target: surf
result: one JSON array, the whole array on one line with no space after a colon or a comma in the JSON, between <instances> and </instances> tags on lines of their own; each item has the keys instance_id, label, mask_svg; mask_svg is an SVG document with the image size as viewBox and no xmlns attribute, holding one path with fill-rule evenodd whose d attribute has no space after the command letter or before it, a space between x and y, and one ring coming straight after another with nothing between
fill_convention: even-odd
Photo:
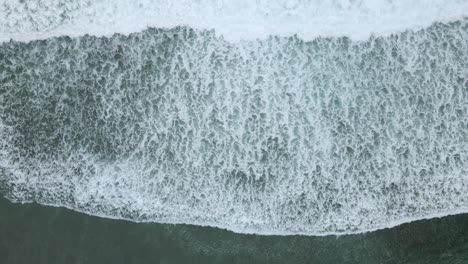
<instances>
[{"instance_id":1,"label":"surf","mask_svg":"<svg viewBox=\"0 0 468 264\"><path fill-rule=\"evenodd\" d=\"M372 36L385 36L407 30L418 30L429 26L435 22L447 22L454 21L468 15L468 2L459 0L416 0L412 1L396 0L336 0L332 1L304 0L246 1L248 0L232 1L222 0L174 1L164 0L152 1L144 0L130 1L126 0L70 1L66 0L15 1L7 0L0 3L0 41L18 40L25 41L61 36L75 37L84 35L105 36L109 37L115 33L128 35L151 27L160 28L172 28L178 26L186 26L201 30L214 30L217 34L232 42L243 40L265 39L269 36L296 36L307 41L320 37L336 37L347 36L354 40L364 40Z\"/></svg>"},{"instance_id":2,"label":"surf","mask_svg":"<svg viewBox=\"0 0 468 264\"><path fill-rule=\"evenodd\" d=\"M468 101L466 67L467 18L449 23L436 23L427 28L359 41L346 37L322 38L306 41L299 37L270 37L260 40L227 41L215 32L184 27L165 29L150 28L130 35L62 37L26 42L11 41L0 44L0 102L0 183L3 196L15 202L31 202L64 207L94 215L143 222L179 223L215 226L245 233L322 235L358 233L389 227L408 221L466 212L468 191L466 118Z\"/></svg>"}]
</instances>

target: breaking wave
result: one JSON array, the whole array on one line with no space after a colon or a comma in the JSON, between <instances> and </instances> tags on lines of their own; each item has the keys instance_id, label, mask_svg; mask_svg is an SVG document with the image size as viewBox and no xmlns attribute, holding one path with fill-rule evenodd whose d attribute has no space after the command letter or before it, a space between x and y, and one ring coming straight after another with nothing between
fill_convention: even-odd
<instances>
[{"instance_id":1,"label":"breaking wave","mask_svg":"<svg viewBox=\"0 0 468 264\"><path fill-rule=\"evenodd\" d=\"M247 233L324 235L363 232L414 220L468 211L468 29L468 18L448 23L436 23L427 28L357 41L347 37L304 39L317 34L287 37L275 36L257 40L227 41L216 32L187 27L164 29L151 28L130 35L63 37L32 41L25 43L13 41L0 43L0 190L9 200L63 206L94 215L146 222L182 223L216 226ZM12 11L13 2L6 1L1 10L14 20L0 20L1 37L28 36L27 32L39 32L48 36L57 35L84 26L73 34L93 33L85 26L94 15L96 25L110 24L102 30L113 32L111 17L119 12L97 16L101 1L87 5L67 3L58 6L65 10L62 20L42 20L44 11L24 12ZM41 1L36 7L54 12L57 1ZM307 10L305 1L297 1L289 10ZM350 10L370 3L363 1L348 1ZM267 33L290 35L287 26ZM390 6L405 6L398 1L381 1ZM33 10L31 2L25 1L16 5ZM29 19L19 19L18 14L28 15ZM452 1L456 7L465 1ZM430 13L432 7L419 11ZM298 15L294 23L305 17Z\"/></svg>"},{"instance_id":2,"label":"breaking wave","mask_svg":"<svg viewBox=\"0 0 468 264\"><path fill-rule=\"evenodd\" d=\"M269 36L289 36L296 35L304 40L312 40L317 37L336 37L347 36L355 40L366 40L370 35L383 36L409 29L419 30L435 22L449 22L468 15L468 1L462 0L295 0L197 0L193 1L155 0L49 0L25 1L5 0L0 5L0 41L7 41L12 38L16 40L26 41L64 35L74 37L86 34L101 36L110 36L115 33L127 34L141 31L149 27L170 28L177 26L188 26L195 29L214 30L219 35L230 41L236 41L242 39L263 39Z\"/></svg>"}]
</instances>

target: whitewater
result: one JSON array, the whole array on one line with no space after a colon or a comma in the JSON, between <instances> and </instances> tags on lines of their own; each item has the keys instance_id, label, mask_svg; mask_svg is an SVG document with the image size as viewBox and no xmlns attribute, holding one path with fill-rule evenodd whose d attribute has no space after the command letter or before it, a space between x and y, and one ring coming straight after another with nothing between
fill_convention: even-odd
<instances>
[{"instance_id":1,"label":"whitewater","mask_svg":"<svg viewBox=\"0 0 468 264\"><path fill-rule=\"evenodd\" d=\"M0 193L12 201L23 203L32 202L63 207L98 216L144 222L192 224L225 228L240 233L322 235L359 233L393 226L415 220L468 212L468 1L306 1L302 0L280 1L62 1L58 0L26 1L2 0L0 6Z\"/></svg>"},{"instance_id":2,"label":"whitewater","mask_svg":"<svg viewBox=\"0 0 468 264\"><path fill-rule=\"evenodd\" d=\"M223 36L227 41L238 41L244 39L263 39L272 35L285 37L295 35L304 40L312 40L317 37L337 37L346 36L356 40L364 40L371 35L384 36L410 29L417 30L430 25L434 22L451 22L468 14L468 0L333 0L329 1L317 0L181 0L177 1L167 0L82 0L78 1L68 0L45 0L31 1L1 0L0 5L0 41L7 41L11 39L22 41L47 38L57 36L81 36L86 34L98 36L110 36L115 33L128 34L141 31L149 27L162 28L171 28L177 26L188 26L195 29L215 30L216 34Z\"/></svg>"}]
</instances>

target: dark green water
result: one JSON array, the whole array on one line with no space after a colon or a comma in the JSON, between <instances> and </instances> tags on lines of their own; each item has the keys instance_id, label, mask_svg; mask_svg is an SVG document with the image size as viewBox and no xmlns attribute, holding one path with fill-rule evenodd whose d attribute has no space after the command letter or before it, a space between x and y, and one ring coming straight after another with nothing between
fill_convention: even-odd
<instances>
[{"instance_id":1,"label":"dark green water","mask_svg":"<svg viewBox=\"0 0 468 264\"><path fill-rule=\"evenodd\" d=\"M184 225L146 224L95 217L65 209L33 204L14 204L3 198L0 201L0 264L23 263L110 263L114 264L125 263L468 263L468 214L414 222L389 229L358 235L316 237L298 236L263 236L238 234L219 229Z\"/></svg>"}]
</instances>

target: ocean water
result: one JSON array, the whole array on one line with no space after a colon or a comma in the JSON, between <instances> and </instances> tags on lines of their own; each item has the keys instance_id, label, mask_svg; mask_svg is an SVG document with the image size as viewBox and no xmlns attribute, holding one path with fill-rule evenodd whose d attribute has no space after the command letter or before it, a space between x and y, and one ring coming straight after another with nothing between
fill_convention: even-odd
<instances>
[{"instance_id":1,"label":"ocean water","mask_svg":"<svg viewBox=\"0 0 468 264\"><path fill-rule=\"evenodd\" d=\"M57 263L108 263L117 264L164 263L168 264L177 263L276 263L307 264L313 263L328 264L342 263L369 264L388 264L401 263L424 264L465 264L468 260L468 215L466 214L413 222L392 228L363 234L338 236L264 236L240 234L220 229L196 226L149 223L139 223L95 217L65 209L33 204L14 204L0 197L0 262L5 264L22 263L52 264Z\"/></svg>"},{"instance_id":2,"label":"ocean water","mask_svg":"<svg viewBox=\"0 0 468 264\"><path fill-rule=\"evenodd\" d=\"M18 40L34 40L63 35L74 37L86 34L101 36L110 36L115 33L127 34L141 31L149 27L160 28L171 28L177 26L188 26L194 29L215 30L217 35L231 41L264 38L271 36L297 36L309 42L319 36L326 37L338 37L347 36L356 40L365 40L371 35L388 35L410 29L415 30L425 28L436 22L450 22L468 15L468 2L464 0L353 0L236 0L111 0L46 0L28 1L2 0L0 7L0 41L7 41L11 38Z\"/></svg>"},{"instance_id":3,"label":"ocean water","mask_svg":"<svg viewBox=\"0 0 468 264\"><path fill-rule=\"evenodd\" d=\"M0 193L10 201L64 207L94 216L150 223L183 224L216 227L244 234L322 236L356 234L388 228L413 221L468 212L468 1L207 1L12 1L0 0Z\"/></svg>"}]
</instances>

